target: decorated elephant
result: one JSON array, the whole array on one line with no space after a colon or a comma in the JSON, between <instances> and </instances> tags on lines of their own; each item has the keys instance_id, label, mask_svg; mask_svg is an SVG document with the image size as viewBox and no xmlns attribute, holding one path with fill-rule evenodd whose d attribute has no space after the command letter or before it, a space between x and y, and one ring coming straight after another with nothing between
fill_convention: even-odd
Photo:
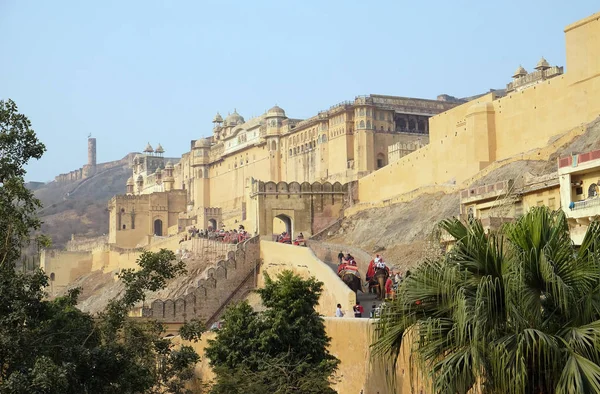
<instances>
[{"instance_id":1,"label":"decorated elephant","mask_svg":"<svg viewBox=\"0 0 600 394\"><path fill-rule=\"evenodd\" d=\"M356 293L360 290L362 293L362 289L361 278L353 273L345 271L340 276L343 282L347 284L350 289Z\"/></svg>"},{"instance_id":2,"label":"decorated elephant","mask_svg":"<svg viewBox=\"0 0 600 394\"><path fill-rule=\"evenodd\" d=\"M377 291L377 295L379 300L384 300L386 295L385 290L385 284L389 276L389 272L387 268L377 268L373 277L373 281L376 282Z\"/></svg>"}]
</instances>

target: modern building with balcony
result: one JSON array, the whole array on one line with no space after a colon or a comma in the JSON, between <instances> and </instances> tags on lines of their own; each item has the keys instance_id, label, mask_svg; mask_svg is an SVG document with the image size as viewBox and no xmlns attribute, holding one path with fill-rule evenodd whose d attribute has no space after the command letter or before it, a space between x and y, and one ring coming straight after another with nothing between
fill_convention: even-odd
<instances>
[{"instance_id":1,"label":"modern building with balcony","mask_svg":"<svg viewBox=\"0 0 600 394\"><path fill-rule=\"evenodd\" d=\"M499 228L505 223L513 221L521 216L534 206L547 206L551 209L558 209L560 200L559 195L559 185L557 172L541 176L526 174L516 180L510 179L486 185L474 187L461 191L460 198L460 214L462 220L479 219L486 230L495 230Z\"/></svg>"},{"instance_id":2,"label":"modern building with balcony","mask_svg":"<svg viewBox=\"0 0 600 394\"><path fill-rule=\"evenodd\" d=\"M560 183L560 192L561 204L565 212L568 219L572 239L576 245L580 245L590 223L591 222L600 218L600 202L598 185L600 184L600 150L594 150L589 152L567 156L558 159L558 171Z\"/></svg>"}]
</instances>

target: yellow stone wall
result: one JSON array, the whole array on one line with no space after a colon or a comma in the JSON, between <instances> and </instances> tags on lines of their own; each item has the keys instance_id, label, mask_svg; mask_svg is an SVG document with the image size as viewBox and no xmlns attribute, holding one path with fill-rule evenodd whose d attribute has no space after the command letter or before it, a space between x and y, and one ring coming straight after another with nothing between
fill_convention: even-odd
<instances>
[{"instance_id":1,"label":"yellow stone wall","mask_svg":"<svg viewBox=\"0 0 600 394\"><path fill-rule=\"evenodd\" d=\"M331 337L329 351L341 361L338 370L333 378L333 387L339 394L354 393L375 394L403 394L418 393L425 394L430 393L421 375L414 368L411 375L409 360L410 355L406 345L402 348L396 368L396 380L392 382L388 373L392 370L391 363L377 358L371 358L372 354L370 347L373 336L373 320L365 319L324 317L324 321L327 335ZM210 382L215 376L204 353L209 340L216 338L215 332L207 332L202 335L201 340L195 343L183 341L178 337L174 338L175 343L192 346L201 357L200 361L196 366L196 376L199 380L194 387L200 392L201 382ZM176 335L177 324L173 324L172 333ZM171 328L171 324L167 324L167 330Z\"/></svg>"},{"instance_id":2,"label":"yellow stone wall","mask_svg":"<svg viewBox=\"0 0 600 394\"><path fill-rule=\"evenodd\" d=\"M268 273L271 278L275 279L277 274L285 270L290 270L304 278L308 278L312 276L316 278L324 283L323 290L317 309L318 312L325 316L334 316L337 303L342 304L342 309L348 313L352 313L352 306L355 305L356 299L355 293L348 288L330 267L317 258L309 248L278 243L267 241L261 241L260 248L260 253L262 261L258 283L258 287L263 287L264 283L263 273Z\"/></svg>"},{"instance_id":3,"label":"yellow stone wall","mask_svg":"<svg viewBox=\"0 0 600 394\"><path fill-rule=\"evenodd\" d=\"M115 196L109 203L109 243L125 248L134 248L146 244L149 236L155 235L155 221L160 220L162 224L162 236L166 236L170 227L178 225L179 214L186 211L187 203L186 192L179 190L168 192L158 192L150 194L136 195L125 195Z\"/></svg>"},{"instance_id":4,"label":"yellow stone wall","mask_svg":"<svg viewBox=\"0 0 600 394\"><path fill-rule=\"evenodd\" d=\"M427 185L459 184L468 179L495 160L502 160L529 150L543 147L554 137L595 119L600 112L600 13L569 26L565 29L567 49L567 71L564 75L544 81L518 92L511 93L501 98L496 98L494 92L430 118L430 145L402 158L396 162L359 180L359 202L375 203Z\"/></svg>"},{"instance_id":5,"label":"yellow stone wall","mask_svg":"<svg viewBox=\"0 0 600 394\"><path fill-rule=\"evenodd\" d=\"M92 255L88 252L73 252L53 250L43 250L40 257L40 266L50 278L48 292L50 296L55 296L64 290L71 283L80 276L90 272L92 268Z\"/></svg>"}]
</instances>

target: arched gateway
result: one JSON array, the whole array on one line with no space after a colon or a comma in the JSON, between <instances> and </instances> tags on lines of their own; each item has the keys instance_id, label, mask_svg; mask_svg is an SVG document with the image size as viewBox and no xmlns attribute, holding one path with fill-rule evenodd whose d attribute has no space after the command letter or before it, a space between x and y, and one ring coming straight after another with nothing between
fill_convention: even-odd
<instances>
[{"instance_id":1,"label":"arched gateway","mask_svg":"<svg viewBox=\"0 0 600 394\"><path fill-rule=\"evenodd\" d=\"M351 183L343 185L338 182L333 184L316 182L312 184L307 182L300 184L296 182L265 182L252 180L252 191L250 195L257 216L256 229L259 235L268 236L286 231L294 237L302 232L305 237L313 235L328 227L340 219L344 205L353 200Z\"/></svg>"}]
</instances>

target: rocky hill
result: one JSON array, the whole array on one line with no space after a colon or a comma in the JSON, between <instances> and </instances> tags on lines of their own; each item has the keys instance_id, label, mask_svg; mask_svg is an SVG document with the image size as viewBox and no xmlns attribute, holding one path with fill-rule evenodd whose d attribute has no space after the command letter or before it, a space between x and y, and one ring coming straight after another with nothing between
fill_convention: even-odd
<instances>
[{"instance_id":1,"label":"rocky hill","mask_svg":"<svg viewBox=\"0 0 600 394\"><path fill-rule=\"evenodd\" d=\"M44 184L32 182L27 185L42 202L43 208L38 212L43 223L41 231L52 238L53 246L59 248L63 247L73 234L80 236L93 237L105 234L108 230L108 219L107 202L116 194L121 194L125 191L127 179L131 176L131 169L129 165L131 153L124 158L118 161L100 164L96 175L85 179L70 183L60 183L55 181Z\"/></svg>"},{"instance_id":2,"label":"rocky hill","mask_svg":"<svg viewBox=\"0 0 600 394\"><path fill-rule=\"evenodd\" d=\"M332 228L320 237L321 241L336 244L342 249L348 246L361 249L371 254L381 251L392 265L402 270L412 267L435 252L431 239L433 228L439 221L459 214L459 191L452 193L423 194L411 201L378 208L368 209L346 218L336 227ZM468 187L479 186L511 179L521 183L526 178L545 176L557 171L557 158L574 153L582 153L600 148L600 117L585 127L585 132L557 146L548 157L537 160L520 160L519 157L495 163L492 171L483 170ZM549 147L556 144L562 136L558 136L553 140L548 142ZM541 150L530 152L532 157L538 155Z\"/></svg>"}]
</instances>

